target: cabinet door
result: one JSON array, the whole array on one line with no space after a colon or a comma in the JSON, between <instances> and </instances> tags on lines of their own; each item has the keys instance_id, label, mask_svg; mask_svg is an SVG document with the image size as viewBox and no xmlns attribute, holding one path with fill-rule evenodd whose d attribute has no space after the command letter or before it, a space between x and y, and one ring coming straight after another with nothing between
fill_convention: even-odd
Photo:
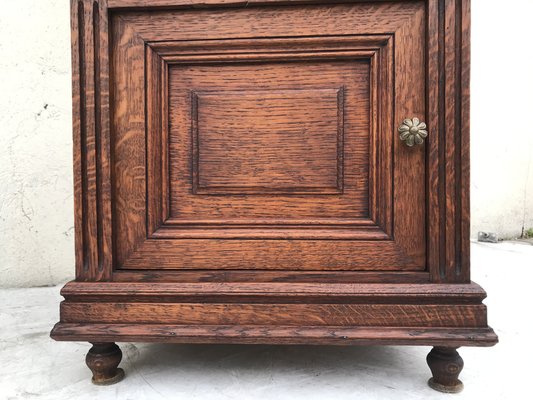
<instances>
[{"instance_id":1,"label":"cabinet door","mask_svg":"<svg viewBox=\"0 0 533 400\"><path fill-rule=\"evenodd\" d=\"M409 147L400 138L398 128L406 118L425 120L425 88L426 9L423 1L276 6L120 12L111 13L110 63L113 235L115 269L250 271L420 271L426 269L426 190L425 143Z\"/></svg>"}]
</instances>

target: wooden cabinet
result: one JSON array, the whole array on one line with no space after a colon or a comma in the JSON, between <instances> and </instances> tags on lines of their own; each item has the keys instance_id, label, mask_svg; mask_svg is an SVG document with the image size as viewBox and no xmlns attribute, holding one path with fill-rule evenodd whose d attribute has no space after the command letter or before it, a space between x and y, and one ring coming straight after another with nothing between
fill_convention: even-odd
<instances>
[{"instance_id":1,"label":"wooden cabinet","mask_svg":"<svg viewBox=\"0 0 533 400\"><path fill-rule=\"evenodd\" d=\"M96 343L87 358L96 383L109 383L121 378L116 368L121 359L116 341L148 341L202 343L409 344L436 346L427 359L433 371L432 386L444 390L459 390L459 346L490 346L498 340L487 324L484 291L469 279L469 0L386 1L222 0L72 0L72 14L76 236L76 280L64 286L61 319L51 334L56 340L81 340Z\"/></svg>"}]
</instances>

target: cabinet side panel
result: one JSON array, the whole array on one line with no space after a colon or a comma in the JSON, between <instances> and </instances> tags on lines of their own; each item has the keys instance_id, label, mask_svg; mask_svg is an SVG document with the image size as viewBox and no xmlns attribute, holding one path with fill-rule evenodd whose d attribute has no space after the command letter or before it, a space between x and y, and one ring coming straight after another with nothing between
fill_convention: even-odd
<instances>
[{"instance_id":1,"label":"cabinet side panel","mask_svg":"<svg viewBox=\"0 0 533 400\"><path fill-rule=\"evenodd\" d=\"M429 267L433 282L469 282L469 226L469 63L470 19L469 14L470 4L469 0L428 0L429 11L428 30L429 39L428 76L429 128L432 135L430 140L428 185L429 189L428 234Z\"/></svg>"},{"instance_id":2,"label":"cabinet side panel","mask_svg":"<svg viewBox=\"0 0 533 400\"><path fill-rule=\"evenodd\" d=\"M110 279L112 261L111 256L111 215L109 161L109 80L107 26L107 1L71 0L73 88L73 132L74 154L74 184L76 239L76 276L78 280L105 280Z\"/></svg>"},{"instance_id":3,"label":"cabinet side panel","mask_svg":"<svg viewBox=\"0 0 533 400\"><path fill-rule=\"evenodd\" d=\"M461 5L461 33L462 47L461 58L462 76L461 74L462 89L461 94L462 98L461 109L461 177L462 181L461 190L461 227L462 267L459 272L458 277L460 282L468 282L470 279L470 72L470 51L471 35L470 31L471 17L471 5L470 0L462 0Z\"/></svg>"},{"instance_id":4,"label":"cabinet side panel","mask_svg":"<svg viewBox=\"0 0 533 400\"><path fill-rule=\"evenodd\" d=\"M469 240L469 232L465 232L465 227L469 228L468 189L469 184L468 177L464 172L468 169L468 101L469 79L464 79L469 70L464 65L469 63L468 57L463 59L464 52L463 47L468 38L463 35L468 32L468 20L463 21L463 9L468 6L469 0L446 0L444 21L445 37L444 65L445 87L445 158L443 162L445 166L446 218L444 231L446 238L446 253L445 272L447 282L465 282L469 280L469 253L467 249Z\"/></svg>"}]
</instances>

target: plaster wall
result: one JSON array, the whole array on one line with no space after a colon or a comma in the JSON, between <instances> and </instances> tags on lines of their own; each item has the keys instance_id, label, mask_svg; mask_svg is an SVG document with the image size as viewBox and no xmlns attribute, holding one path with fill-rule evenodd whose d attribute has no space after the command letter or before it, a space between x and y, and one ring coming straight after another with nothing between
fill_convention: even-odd
<instances>
[{"instance_id":1,"label":"plaster wall","mask_svg":"<svg viewBox=\"0 0 533 400\"><path fill-rule=\"evenodd\" d=\"M472 234L476 235L478 231L492 231L504 238L512 238L520 235L523 229L533 228L533 48L531 44L530 28L533 15L533 0L472 0L472 65L471 88L471 190Z\"/></svg>"}]
</instances>

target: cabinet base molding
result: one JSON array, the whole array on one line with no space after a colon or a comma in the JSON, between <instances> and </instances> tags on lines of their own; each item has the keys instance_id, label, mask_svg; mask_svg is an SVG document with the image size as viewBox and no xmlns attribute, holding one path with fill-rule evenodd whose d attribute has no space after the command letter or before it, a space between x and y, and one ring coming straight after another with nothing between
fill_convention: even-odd
<instances>
[{"instance_id":1,"label":"cabinet base molding","mask_svg":"<svg viewBox=\"0 0 533 400\"><path fill-rule=\"evenodd\" d=\"M115 342L150 342L204 344L361 345L412 345L435 346L426 359L434 375L429 384L433 389L449 392L458 391L462 385L457 378L463 363L455 348L463 346L491 346L497 343L498 337L487 324L486 306L481 304L486 294L478 284L377 284L283 283L243 283L233 282L219 283L77 282L67 283L60 293L66 298L61 305L61 319L52 330L51 337L59 341L87 341L94 344L87 356L87 364L93 373L93 384L114 384L123 378L124 372L118 368L122 355Z\"/></svg>"},{"instance_id":2,"label":"cabinet base molding","mask_svg":"<svg viewBox=\"0 0 533 400\"><path fill-rule=\"evenodd\" d=\"M454 347L465 346L489 346L497 343L497 337L487 323L486 307L482 302L486 294L478 284L365 284L281 283L115 283L69 282L60 293L66 298L61 304L61 319L52 332L53 339L98 342L123 342L134 341L190 343L353 344L411 344Z\"/></svg>"},{"instance_id":3,"label":"cabinet base molding","mask_svg":"<svg viewBox=\"0 0 533 400\"><path fill-rule=\"evenodd\" d=\"M97 340L109 342L148 342L206 344L212 343L225 344L269 344L300 345L304 344L315 345L410 345L433 346L470 346L487 347L497 344L497 337L491 328L409 328L387 327L297 326L227 325L175 325L153 324L105 324L57 323L52 332L52 338L59 341L93 341Z\"/></svg>"}]
</instances>

